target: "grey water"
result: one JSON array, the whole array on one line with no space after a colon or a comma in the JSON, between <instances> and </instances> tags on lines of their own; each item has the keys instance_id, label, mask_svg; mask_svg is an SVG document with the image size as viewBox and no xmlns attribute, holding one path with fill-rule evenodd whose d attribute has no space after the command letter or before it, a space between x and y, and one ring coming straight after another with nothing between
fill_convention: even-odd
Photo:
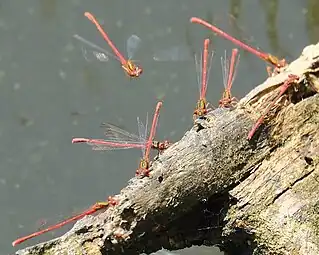
<instances>
[{"instance_id":1,"label":"grey water","mask_svg":"<svg viewBox=\"0 0 319 255\"><path fill-rule=\"evenodd\" d=\"M223 90L222 73L220 58L226 49L229 53L234 45L216 36L198 24L190 24L189 19L194 16L209 20L231 34L263 50L285 58L289 61L299 56L304 46L319 41L319 20L316 15L319 3L315 0L285 0L235 1L219 0L131 1L73 0L67 1L41 0L17 1L13 0L0 2L0 187L1 225L0 254L12 253L16 250L63 234L70 226L12 248L11 241L38 229L44 221L53 223L87 207L96 201L105 200L107 196L118 193L134 174L140 155L140 150L92 151L89 146L71 143L72 137L84 137L103 138L102 122L110 122L137 134L136 117L145 118L147 112L151 115L158 99L163 101L156 138L178 141L192 125L192 113L199 95L194 62L192 58L192 52L200 52L205 37L211 38L214 55L206 99L213 105L217 105ZM72 37L76 33L110 51L92 23L82 14L86 11L93 13L101 23L121 52L125 53L126 39L136 34L142 41L134 57L144 69L142 76L134 81L126 76L117 61L88 61L83 54L82 45ZM265 63L251 54L240 50L241 57L232 93L239 99L267 77ZM179 251L171 251L175 254L220 254L217 247L193 247Z\"/></svg>"}]
</instances>

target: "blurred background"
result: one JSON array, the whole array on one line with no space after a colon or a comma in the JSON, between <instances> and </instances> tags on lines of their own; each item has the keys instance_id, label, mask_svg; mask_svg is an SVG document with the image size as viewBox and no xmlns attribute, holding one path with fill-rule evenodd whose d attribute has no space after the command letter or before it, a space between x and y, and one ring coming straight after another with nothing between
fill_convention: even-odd
<instances>
[{"instance_id":1,"label":"blurred background","mask_svg":"<svg viewBox=\"0 0 319 255\"><path fill-rule=\"evenodd\" d=\"M207 98L211 104L217 106L223 90L222 71L220 59L226 49L229 53L234 46L198 24L190 24L189 19L193 16L200 17L215 24L236 37L262 50L285 58L289 61L297 58L306 45L319 42L319 19L315 12L319 7L318 0L304 0L214 1L208 0L142 1L72 0L68 1L46 0L13 1L0 3L0 148L0 185L1 223L0 254L12 253L17 249L53 238L67 231L70 226L29 241L15 248L10 247L13 240L83 210L96 201L105 200L107 196L118 193L134 175L140 155L139 149L100 152L91 150L89 145L71 144L72 137L84 137L103 138L102 122L109 122L137 134L136 116L145 119L147 111L152 116L156 102L160 99L164 101L156 137L160 139L179 140L192 125L192 113L199 96L193 53L200 53L204 38L211 38L214 55L207 94ZM103 40L93 24L82 14L86 11L92 12L101 23L115 44L126 57L126 40L135 33L142 41L134 57L145 71L139 79L132 80L126 76L117 61L98 62L83 56L83 44L72 37L75 33L109 50L109 46ZM240 51L241 56L233 89L233 95L240 98L267 77L265 63L249 53ZM175 252L173 254L221 254L216 247L195 247Z\"/></svg>"}]
</instances>

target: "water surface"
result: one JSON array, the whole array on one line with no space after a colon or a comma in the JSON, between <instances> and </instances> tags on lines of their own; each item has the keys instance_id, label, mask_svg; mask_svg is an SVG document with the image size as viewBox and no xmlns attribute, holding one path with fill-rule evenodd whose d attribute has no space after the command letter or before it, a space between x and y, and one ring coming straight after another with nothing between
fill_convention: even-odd
<instances>
[{"instance_id":1,"label":"water surface","mask_svg":"<svg viewBox=\"0 0 319 255\"><path fill-rule=\"evenodd\" d=\"M164 104L161 113L157 137L177 141L192 124L192 112L199 97L194 63L186 58L181 62L172 61L158 62L153 57L162 50L180 47L199 52L204 38L210 36L215 53L207 95L209 101L216 106L223 90L220 58L226 50L230 51L234 45L213 35L206 29L188 22L190 17L197 16L213 21L222 28L260 48L291 60L297 57L305 46L318 41L319 23L314 12L318 1L281 0L245 1L176 0L148 1L137 0L133 1L72 0L68 1L45 0L3 1L0 6L0 117L0 157L0 182L1 224L0 254L13 253L17 249L11 247L11 242L18 237L36 230L39 222L58 220L118 192L134 174L141 151L133 150L106 152L92 152L88 146L70 144L73 136L103 138L103 131L99 126L101 122L110 122L137 133L136 116L144 118L147 112L152 113L158 99L164 99ZM136 57L145 69L140 79L132 81L126 77L117 62L98 63L85 61L80 46L71 36L78 34L109 50L92 23L83 16L84 11L90 11L101 21L116 45L124 52L126 39L134 33L142 39L142 45ZM250 54L241 51L241 59L233 92L238 99L266 78L265 63ZM218 254L217 249L201 247L196 250L174 251L179 254ZM68 230L64 229L27 242L18 248L49 239Z\"/></svg>"}]
</instances>

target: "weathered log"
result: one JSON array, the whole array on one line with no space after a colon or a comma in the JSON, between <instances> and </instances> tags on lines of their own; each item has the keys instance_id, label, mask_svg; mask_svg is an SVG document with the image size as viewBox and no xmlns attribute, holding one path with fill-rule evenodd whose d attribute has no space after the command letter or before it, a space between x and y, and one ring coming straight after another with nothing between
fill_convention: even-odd
<instances>
[{"instance_id":1,"label":"weathered log","mask_svg":"<svg viewBox=\"0 0 319 255\"><path fill-rule=\"evenodd\" d=\"M155 252L163 247L170 250L185 248L195 244L216 245L230 254L252 253L259 254L319 254L319 102L318 90L319 62L319 43L305 48L301 56L279 74L266 80L239 102L235 109L215 109L204 118L197 120L193 128L154 161L149 178L132 178L127 186L115 198L120 202L94 217L88 216L77 222L71 230L59 238L18 251L16 254L135 254ZM301 79L280 100L265 125L260 128L251 141L247 141L247 135L257 117L278 91L288 74L297 74Z\"/></svg>"}]
</instances>

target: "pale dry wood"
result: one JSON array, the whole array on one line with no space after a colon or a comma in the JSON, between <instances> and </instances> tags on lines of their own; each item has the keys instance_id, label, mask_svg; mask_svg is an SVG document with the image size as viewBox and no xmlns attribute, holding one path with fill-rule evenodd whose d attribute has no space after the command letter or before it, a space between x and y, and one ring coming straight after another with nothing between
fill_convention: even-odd
<instances>
[{"instance_id":1,"label":"pale dry wood","mask_svg":"<svg viewBox=\"0 0 319 255\"><path fill-rule=\"evenodd\" d=\"M144 252L149 253L164 247L168 249L180 249L196 244L218 245L230 254L253 251L257 254L319 254L318 221L319 201L319 139L317 130L319 125L319 97L302 88L316 87L318 83L319 44L308 46L300 57L295 61L280 75L270 78L241 100L237 108L233 110L219 109L212 111L207 118L198 120L195 126L154 161L150 178L132 178L116 197L120 203L95 217L89 216L77 222L71 230L61 237L17 252L16 254L137 254ZM308 98L295 104L288 104L286 99L285 107L275 110L280 113L257 133L253 141L246 141L247 134L256 119L254 112L262 112L266 104L277 92L279 87L290 72L298 74L300 79L294 93Z\"/></svg>"}]
</instances>

